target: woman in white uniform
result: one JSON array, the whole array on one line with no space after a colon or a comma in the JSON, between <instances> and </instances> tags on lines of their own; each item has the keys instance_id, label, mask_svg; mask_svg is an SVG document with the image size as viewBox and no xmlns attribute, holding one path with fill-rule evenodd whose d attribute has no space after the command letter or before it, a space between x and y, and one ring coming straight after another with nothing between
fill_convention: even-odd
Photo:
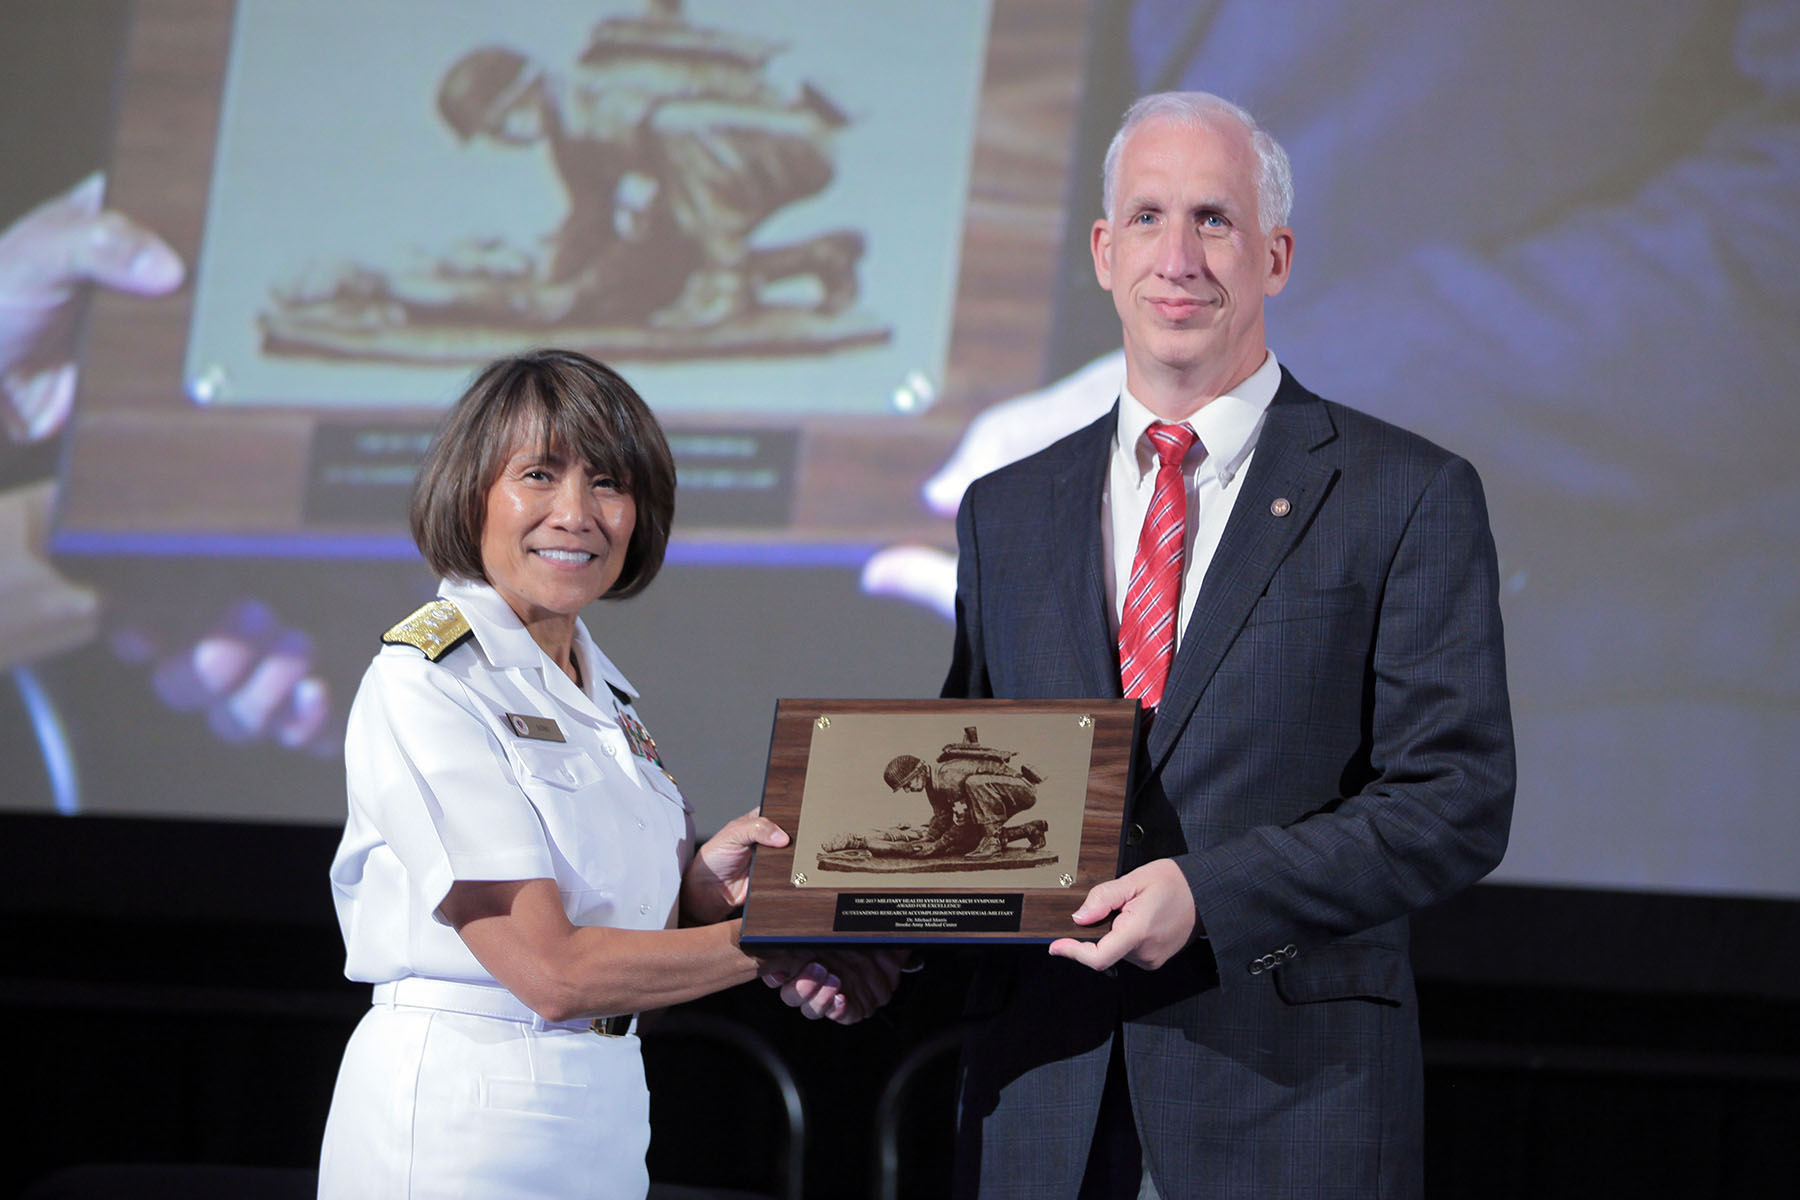
<instances>
[{"instance_id":1,"label":"woman in white uniform","mask_svg":"<svg viewBox=\"0 0 1800 1200\"><path fill-rule=\"evenodd\" d=\"M649 1105L633 1015L761 977L809 1016L854 1022L888 997L898 967L893 958L832 958L830 967L788 954L755 955L739 946L732 910L741 903L752 846L785 844L785 832L748 814L693 852L692 816L632 706L635 689L597 647L577 614L596 598L636 595L659 571L673 513L675 470L662 430L633 389L607 367L574 352L544 351L490 365L456 404L428 453L413 497L412 534L443 583L438 598L389 631L354 700L346 741L349 819L330 874L352 979L374 984L374 1004L350 1039L335 1091L321 1155L321 1197L644 1197Z\"/></svg>"}]
</instances>

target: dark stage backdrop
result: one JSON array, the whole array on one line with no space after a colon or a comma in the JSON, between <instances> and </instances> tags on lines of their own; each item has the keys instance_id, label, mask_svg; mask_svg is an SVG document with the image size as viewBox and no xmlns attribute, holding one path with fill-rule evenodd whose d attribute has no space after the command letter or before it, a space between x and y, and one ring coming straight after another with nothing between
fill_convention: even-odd
<instances>
[{"instance_id":1,"label":"dark stage backdrop","mask_svg":"<svg viewBox=\"0 0 1800 1200\"><path fill-rule=\"evenodd\" d=\"M765 6L689 0L681 19L749 56L762 96L747 114L813 112L830 181L773 213L751 236L759 249L863 247L766 285L759 311L706 334L667 329L654 272L564 306L544 277L572 210L685 249L657 217L675 180L652 169L559 165L547 146L459 140L435 102L440 81L467 52L513 46L573 112L623 88L602 69L642 2L283 5L262 0L0 5L0 226L101 169L110 202L162 230L188 263L187 283L163 298L96 296L72 344L81 370L71 419L33 443L0 444L0 602L0 808L16 812L333 825L342 811L338 729L378 634L431 593L396 516L421 436L483 355L544 342L583 344L616 362L668 421L684 477L670 566L647 596L588 612L597 640L642 690L649 727L708 828L756 803L777 696L930 696L947 662L951 513L966 480L1087 421L1113 398L1118 326L1085 258L1104 137L1133 93L1161 86L1202 86L1245 102L1289 147L1297 180L1295 277L1269 316L1274 352L1315 390L1416 428L1471 458L1487 483L1501 556L1522 779L1513 842L1497 880L1550 887L1800 898L1800 477L1790 462L1800 419L1800 10L1787 0L1567 3L1100 3L1030 0L915 5ZM257 684L208 710L193 677L233 655L268 666ZM51 505L45 537L23 515Z\"/></svg>"}]
</instances>

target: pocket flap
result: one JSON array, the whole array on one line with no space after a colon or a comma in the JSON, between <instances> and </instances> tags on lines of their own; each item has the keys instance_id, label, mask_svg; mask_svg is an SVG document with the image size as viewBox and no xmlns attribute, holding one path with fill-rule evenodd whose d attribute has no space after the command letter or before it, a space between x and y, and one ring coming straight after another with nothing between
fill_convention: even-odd
<instances>
[{"instance_id":1,"label":"pocket flap","mask_svg":"<svg viewBox=\"0 0 1800 1200\"><path fill-rule=\"evenodd\" d=\"M523 773L530 779L564 789L576 789L599 782L602 777L601 768L585 752L577 748L538 741L514 741L511 746Z\"/></svg>"},{"instance_id":2,"label":"pocket flap","mask_svg":"<svg viewBox=\"0 0 1800 1200\"><path fill-rule=\"evenodd\" d=\"M637 762L638 769L653 791L664 798L676 804L684 811L692 811L690 805L671 776L653 762L640 758Z\"/></svg>"},{"instance_id":3,"label":"pocket flap","mask_svg":"<svg viewBox=\"0 0 1800 1200\"><path fill-rule=\"evenodd\" d=\"M1405 954L1393 947L1375 944L1338 942L1307 951L1270 972L1276 991L1288 1004L1300 1004L1349 999L1364 999L1392 1005L1400 1005L1407 993L1409 969Z\"/></svg>"},{"instance_id":4,"label":"pocket flap","mask_svg":"<svg viewBox=\"0 0 1800 1200\"><path fill-rule=\"evenodd\" d=\"M1346 583L1304 592L1269 593L1260 598L1247 619L1247 626L1303 620L1320 619L1340 613L1352 611L1364 603L1365 590L1360 584Z\"/></svg>"}]
</instances>

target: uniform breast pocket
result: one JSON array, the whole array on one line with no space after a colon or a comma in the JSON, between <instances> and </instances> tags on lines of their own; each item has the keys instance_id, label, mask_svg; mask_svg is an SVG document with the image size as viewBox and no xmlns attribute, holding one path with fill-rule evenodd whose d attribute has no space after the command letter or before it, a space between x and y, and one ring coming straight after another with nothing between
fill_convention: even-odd
<instances>
[{"instance_id":1,"label":"uniform breast pocket","mask_svg":"<svg viewBox=\"0 0 1800 1200\"><path fill-rule=\"evenodd\" d=\"M674 781L666 772L653 763L642 759L638 765L643 776L652 791L684 812L688 810L690 806Z\"/></svg>"},{"instance_id":2,"label":"uniform breast pocket","mask_svg":"<svg viewBox=\"0 0 1800 1200\"><path fill-rule=\"evenodd\" d=\"M647 806L641 817L649 823L649 828L657 833L669 843L678 846L687 844L694 834L693 820L690 807L672 778L653 763L641 759L638 765L647 786L646 790L656 798L655 802Z\"/></svg>"},{"instance_id":3,"label":"uniform breast pocket","mask_svg":"<svg viewBox=\"0 0 1800 1200\"><path fill-rule=\"evenodd\" d=\"M520 765L524 783L529 791L533 784L559 791L575 791L597 784L604 778L600 767L587 753L573 746L535 742L514 742L513 750Z\"/></svg>"},{"instance_id":4,"label":"uniform breast pocket","mask_svg":"<svg viewBox=\"0 0 1800 1200\"><path fill-rule=\"evenodd\" d=\"M597 886L616 872L620 855L613 806L607 803L609 787L615 784L601 764L581 749L557 744L529 742L513 744L522 789L539 817L558 860L555 868L559 886L566 891Z\"/></svg>"}]
</instances>

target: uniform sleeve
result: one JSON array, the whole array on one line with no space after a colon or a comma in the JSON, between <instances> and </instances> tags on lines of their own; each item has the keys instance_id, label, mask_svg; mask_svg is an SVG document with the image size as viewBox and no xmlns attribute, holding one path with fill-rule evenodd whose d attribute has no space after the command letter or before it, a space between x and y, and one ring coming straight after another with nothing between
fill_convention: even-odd
<instances>
[{"instance_id":1,"label":"uniform sleeve","mask_svg":"<svg viewBox=\"0 0 1800 1200\"><path fill-rule=\"evenodd\" d=\"M366 675L352 709L346 741L346 763L351 825L364 825L364 835L386 843L403 868L422 911L434 913L453 881L554 878L554 866L546 832L517 778L487 714L451 671L405 651L379 655Z\"/></svg>"}]
</instances>

